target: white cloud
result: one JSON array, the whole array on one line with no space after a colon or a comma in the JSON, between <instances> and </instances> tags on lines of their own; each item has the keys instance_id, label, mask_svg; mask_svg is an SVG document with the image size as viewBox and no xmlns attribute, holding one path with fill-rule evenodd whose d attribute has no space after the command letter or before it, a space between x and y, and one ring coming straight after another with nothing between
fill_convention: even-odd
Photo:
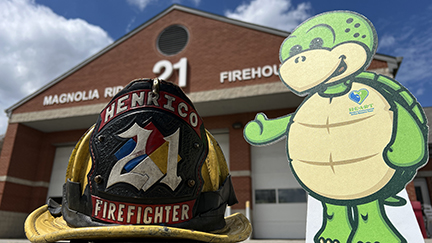
<instances>
[{"instance_id":1,"label":"white cloud","mask_svg":"<svg viewBox=\"0 0 432 243\"><path fill-rule=\"evenodd\" d=\"M109 44L113 41L104 30L97 26L92 25L81 19L67 19L56 14L49 8L35 3L34 0L1 0L0 6L0 110L4 110L49 82ZM0 113L0 134L5 132L7 125L7 119L5 113Z\"/></svg>"},{"instance_id":2,"label":"white cloud","mask_svg":"<svg viewBox=\"0 0 432 243\"><path fill-rule=\"evenodd\" d=\"M142 11L146 8L146 6L153 0L127 0L127 3L133 6L138 7L139 10Z\"/></svg>"},{"instance_id":3,"label":"white cloud","mask_svg":"<svg viewBox=\"0 0 432 243\"><path fill-rule=\"evenodd\" d=\"M420 13L411 16L407 16L403 19L389 26L387 32L392 32L391 34L385 33L379 42L379 52L395 56L402 56L403 60L397 75L396 79L409 89L421 102L423 106L432 106L432 99L430 95L430 87L432 87L432 74L431 70L432 64L432 20L427 14L430 9L426 9L424 13Z\"/></svg>"},{"instance_id":4,"label":"white cloud","mask_svg":"<svg viewBox=\"0 0 432 243\"><path fill-rule=\"evenodd\" d=\"M229 10L225 12L225 16L247 22L263 25L270 27L287 31L291 31L298 25L312 15L308 12L311 10L311 4L307 2L298 4L297 6L293 6L290 0L254 0L248 3L245 3L239 6L233 11Z\"/></svg>"},{"instance_id":5,"label":"white cloud","mask_svg":"<svg viewBox=\"0 0 432 243\"><path fill-rule=\"evenodd\" d=\"M397 76L397 79L409 88L413 89L412 92L420 95L425 93L415 89L420 89L420 82L425 82L432 83L432 72L431 74L432 60L431 62L432 50L429 48L432 44L432 33L424 33L424 35L420 35L413 38L402 45L393 46L395 54L396 53L404 58L401 67Z\"/></svg>"},{"instance_id":6,"label":"white cloud","mask_svg":"<svg viewBox=\"0 0 432 243\"><path fill-rule=\"evenodd\" d=\"M392 46L397 43L396 42L395 37L391 35L386 35L380 38L378 47L378 51L383 48L387 48Z\"/></svg>"},{"instance_id":7,"label":"white cloud","mask_svg":"<svg viewBox=\"0 0 432 243\"><path fill-rule=\"evenodd\" d=\"M190 0L196 5L194 6L198 6L200 4L201 0Z\"/></svg>"},{"instance_id":8,"label":"white cloud","mask_svg":"<svg viewBox=\"0 0 432 243\"><path fill-rule=\"evenodd\" d=\"M155 0L127 0L127 3L132 6L135 7L136 7L142 12L149 4L158 2ZM174 4L180 4L184 1L182 0L171 0L171 3ZM194 3L195 6L198 6L201 2L201 0L189 0Z\"/></svg>"},{"instance_id":9,"label":"white cloud","mask_svg":"<svg viewBox=\"0 0 432 243\"><path fill-rule=\"evenodd\" d=\"M125 32L127 33L131 31L132 29L132 27L135 22L136 17L134 16L133 16L127 26Z\"/></svg>"}]
</instances>

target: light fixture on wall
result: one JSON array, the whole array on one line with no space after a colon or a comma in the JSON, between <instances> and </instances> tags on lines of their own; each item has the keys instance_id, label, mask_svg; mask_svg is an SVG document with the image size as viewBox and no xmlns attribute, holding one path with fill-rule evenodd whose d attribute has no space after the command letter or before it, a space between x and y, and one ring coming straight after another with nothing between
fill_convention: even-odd
<instances>
[{"instance_id":1,"label":"light fixture on wall","mask_svg":"<svg viewBox=\"0 0 432 243\"><path fill-rule=\"evenodd\" d=\"M235 129L241 129L243 126L244 125L240 122L236 122L232 124L232 127Z\"/></svg>"}]
</instances>

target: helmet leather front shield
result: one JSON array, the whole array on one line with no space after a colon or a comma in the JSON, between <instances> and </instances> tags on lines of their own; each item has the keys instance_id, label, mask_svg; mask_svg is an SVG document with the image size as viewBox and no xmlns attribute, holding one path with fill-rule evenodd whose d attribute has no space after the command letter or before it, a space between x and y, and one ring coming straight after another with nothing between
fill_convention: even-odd
<instances>
[{"instance_id":1,"label":"helmet leather front shield","mask_svg":"<svg viewBox=\"0 0 432 243\"><path fill-rule=\"evenodd\" d=\"M90 142L90 152L93 165L87 176L88 180L84 194L80 196L78 184L70 182L66 183L66 196L70 210L90 215L92 220L74 219L76 213L64 213L66 221L76 226L87 226L111 224L139 224L170 225L189 228L191 223L193 228L199 230L213 230L224 227L223 217L215 217L209 222L191 220L197 215L198 205L197 200L203 185L201 169L208 152L208 143L203 123L189 100L177 86L164 82L155 84L150 82L133 82L115 96L101 113L92 134Z\"/></svg>"}]
</instances>

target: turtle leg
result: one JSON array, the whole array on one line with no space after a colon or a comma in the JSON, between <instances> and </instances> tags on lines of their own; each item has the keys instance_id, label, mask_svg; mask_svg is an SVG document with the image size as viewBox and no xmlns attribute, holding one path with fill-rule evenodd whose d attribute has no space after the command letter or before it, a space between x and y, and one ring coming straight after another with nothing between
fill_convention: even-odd
<instances>
[{"instance_id":1,"label":"turtle leg","mask_svg":"<svg viewBox=\"0 0 432 243\"><path fill-rule=\"evenodd\" d=\"M323 202L323 221L321 229L317 233L314 238L314 243L346 243L350 234L352 230L351 221L351 216L350 207L330 204Z\"/></svg>"},{"instance_id":2,"label":"turtle leg","mask_svg":"<svg viewBox=\"0 0 432 243\"><path fill-rule=\"evenodd\" d=\"M385 212L384 205L380 200L376 200L365 204L359 205L354 209L355 221L359 223L357 225L350 236L350 238L352 243L369 242L404 243L408 241L400 234L390 221L387 216Z\"/></svg>"}]
</instances>

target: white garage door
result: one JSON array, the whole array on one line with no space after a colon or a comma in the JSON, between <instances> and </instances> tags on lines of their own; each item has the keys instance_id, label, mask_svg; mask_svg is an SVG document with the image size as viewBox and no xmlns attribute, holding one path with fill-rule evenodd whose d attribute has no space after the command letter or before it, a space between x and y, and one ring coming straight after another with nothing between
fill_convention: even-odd
<instances>
[{"instance_id":1,"label":"white garage door","mask_svg":"<svg viewBox=\"0 0 432 243\"><path fill-rule=\"evenodd\" d=\"M287 161L285 140L269 146L259 147L252 146L251 150L252 158L252 178L253 200L253 238L259 238L288 239L304 239L306 227L307 194L301 187L293 175Z\"/></svg>"},{"instance_id":2,"label":"white garage door","mask_svg":"<svg viewBox=\"0 0 432 243\"><path fill-rule=\"evenodd\" d=\"M57 198L62 198L62 187L65 182L66 172L68 164L69 158L75 146L62 146L56 148L54 160L50 182L48 192L48 197Z\"/></svg>"}]
</instances>

